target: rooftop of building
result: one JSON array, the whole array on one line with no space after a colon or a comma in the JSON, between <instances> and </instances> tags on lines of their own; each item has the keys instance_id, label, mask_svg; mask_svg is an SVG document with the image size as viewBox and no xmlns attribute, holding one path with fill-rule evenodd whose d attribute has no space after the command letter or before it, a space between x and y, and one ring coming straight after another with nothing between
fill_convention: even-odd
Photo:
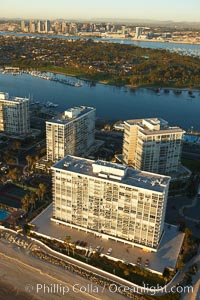
<instances>
[{"instance_id":1,"label":"rooftop of building","mask_svg":"<svg viewBox=\"0 0 200 300\"><path fill-rule=\"evenodd\" d=\"M78 107L70 108L67 110L59 114L46 122L51 123L61 124L64 125L92 111L95 111L95 108L91 107L84 106L80 106Z\"/></svg>"},{"instance_id":2,"label":"rooftop of building","mask_svg":"<svg viewBox=\"0 0 200 300\"><path fill-rule=\"evenodd\" d=\"M9 103L10 101L11 103L14 102L18 103L22 102L29 101L29 98L15 97L9 97L9 94L4 92L0 92L0 103L1 101L5 102L5 101Z\"/></svg>"},{"instance_id":3,"label":"rooftop of building","mask_svg":"<svg viewBox=\"0 0 200 300\"><path fill-rule=\"evenodd\" d=\"M134 119L125 121L125 123L126 123L131 126L134 125L138 125L144 134L148 135L149 133L150 135L155 134L170 133L177 132L184 133L184 130L177 126L174 126L172 127L168 125L168 122L161 118L147 118L145 119Z\"/></svg>"},{"instance_id":4,"label":"rooftop of building","mask_svg":"<svg viewBox=\"0 0 200 300\"><path fill-rule=\"evenodd\" d=\"M95 161L73 156L68 156L53 165L52 168L54 169L66 171L80 174L88 176L94 177L108 181L115 182L119 182L122 184L150 190L161 193L164 191L170 180L170 177L152 173L136 170L130 167L125 166L120 164L113 163L100 160Z\"/></svg>"}]
</instances>

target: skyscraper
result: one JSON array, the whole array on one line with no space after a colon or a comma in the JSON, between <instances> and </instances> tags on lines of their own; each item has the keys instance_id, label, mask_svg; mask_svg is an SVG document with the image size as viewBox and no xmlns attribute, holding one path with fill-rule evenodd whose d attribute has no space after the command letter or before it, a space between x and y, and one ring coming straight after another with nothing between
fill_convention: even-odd
<instances>
[{"instance_id":1,"label":"skyscraper","mask_svg":"<svg viewBox=\"0 0 200 300\"><path fill-rule=\"evenodd\" d=\"M181 148L182 144L182 139L184 132L180 127L169 127L168 122L162 119L154 118L150 118L148 119L141 119L129 120L125 122L124 132L123 151L123 160L125 164L133 166L136 169L162 174L170 174L177 171L180 163Z\"/></svg>"},{"instance_id":2,"label":"skyscraper","mask_svg":"<svg viewBox=\"0 0 200 300\"><path fill-rule=\"evenodd\" d=\"M51 26L51 24L49 20L46 20L45 23L45 31L47 34L50 30Z\"/></svg>"},{"instance_id":3,"label":"skyscraper","mask_svg":"<svg viewBox=\"0 0 200 300\"><path fill-rule=\"evenodd\" d=\"M63 158L68 154L72 155L76 155L80 156L86 154L94 142L95 119L95 115L96 109L89 107L81 106L79 107L71 108L59 115L53 119L46 122L46 131L47 153L47 159L50 161L55 161L59 160Z\"/></svg>"},{"instance_id":4,"label":"skyscraper","mask_svg":"<svg viewBox=\"0 0 200 300\"><path fill-rule=\"evenodd\" d=\"M25 27L25 21L23 19L21 22L21 31L24 31Z\"/></svg>"},{"instance_id":5,"label":"skyscraper","mask_svg":"<svg viewBox=\"0 0 200 300\"><path fill-rule=\"evenodd\" d=\"M38 19L37 26L37 31L39 34L42 30L42 22L39 20Z\"/></svg>"},{"instance_id":6,"label":"skyscraper","mask_svg":"<svg viewBox=\"0 0 200 300\"><path fill-rule=\"evenodd\" d=\"M142 35L143 28L141 27L136 27L136 32L135 36L137 39L141 36L139 35Z\"/></svg>"},{"instance_id":7,"label":"skyscraper","mask_svg":"<svg viewBox=\"0 0 200 300\"><path fill-rule=\"evenodd\" d=\"M165 213L167 200L170 177L140 171L126 166L99 160L95 161L85 159L78 157L67 156L62 160L56 163L52 167L53 197L53 221L86 231L102 237L128 243L132 245L136 245L142 248L156 251L163 233Z\"/></svg>"},{"instance_id":8,"label":"skyscraper","mask_svg":"<svg viewBox=\"0 0 200 300\"><path fill-rule=\"evenodd\" d=\"M35 33L36 29L35 26L35 22L32 20L30 20L29 25L29 30L31 33Z\"/></svg>"},{"instance_id":9,"label":"skyscraper","mask_svg":"<svg viewBox=\"0 0 200 300\"><path fill-rule=\"evenodd\" d=\"M61 24L61 29L62 33L67 33L66 26L66 22L63 21Z\"/></svg>"},{"instance_id":10,"label":"skyscraper","mask_svg":"<svg viewBox=\"0 0 200 300\"><path fill-rule=\"evenodd\" d=\"M77 25L76 23L72 23L72 22L69 24L70 28L70 34L77 34L78 30Z\"/></svg>"}]
</instances>

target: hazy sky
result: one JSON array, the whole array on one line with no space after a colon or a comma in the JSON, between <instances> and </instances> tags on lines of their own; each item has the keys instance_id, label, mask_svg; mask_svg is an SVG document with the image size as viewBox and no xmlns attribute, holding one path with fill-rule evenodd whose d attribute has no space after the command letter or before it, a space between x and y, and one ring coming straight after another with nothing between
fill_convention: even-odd
<instances>
[{"instance_id":1,"label":"hazy sky","mask_svg":"<svg viewBox=\"0 0 200 300\"><path fill-rule=\"evenodd\" d=\"M0 0L0 17L7 17L14 18L12 17L29 18L47 18L51 19L56 18L74 19L81 18L85 19L102 18L126 18L133 19L137 18L144 19L165 20L184 21L200 21L200 0L124 0L56 0Z\"/></svg>"}]
</instances>

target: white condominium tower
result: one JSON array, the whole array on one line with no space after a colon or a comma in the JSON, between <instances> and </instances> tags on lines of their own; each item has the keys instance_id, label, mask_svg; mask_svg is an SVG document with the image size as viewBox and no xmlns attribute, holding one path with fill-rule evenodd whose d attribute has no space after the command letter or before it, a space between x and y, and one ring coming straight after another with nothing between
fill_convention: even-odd
<instances>
[{"instance_id":1,"label":"white condominium tower","mask_svg":"<svg viewBox=\"0 0 200 300\"><path fill-rule=\"evenodd\" d=\"M143 27L136 27L135 37L138 39L142 34L143 30Z\"/></svg>"},{"instance_id":2,"label":"white condominium tower","mask_svg":"<svg viewBox=\"0 0 200 300\"><path fill-rule=\"evenodd\" d=\"M123 162L128 165L132 166L133 168L155 173L164 174L170 174L177 171L180 163L180 159L182 144L182 139L184 132L180 127L169 127L167 122L165 120L156 118L150 118L148 119L138 119L125 121L124 133L123 150Z\"/></svg>"},{"instance_id":3,"label":"white condominium tower","mask_svg":"<svg viewBox=\"0 0 200 300\"><path fill-rule=\"evenodd\" d=\"M44 27L45 25L45 31L47 34L50 30L51 26L51 24L49 20L46 20L45 23Z\"/></svg>"},{"instance_id":4,"label":"white condominium tower","mask_svg":"<svg viewBox=\"0 0 200 300\"><path fill-rule=\"evenodd\" d=\"M63 158L67 155L74 155L81 156L87 153L90 148L94 143L95 125L95 118L96 110L91 107L80 106L80 107L71 108L61 114L50 120L46 122L46 132L47 154L47 160L55 162Z\"/></svg>"},{"instance_id":5,"label":"white condominium tower","mask_svg":"<svg viewBox=\"0 0 200 300\"><path fill-rule=\"evenodd\" d=\"M25 135L29 133L30 131L30 125L29 104L29 99L16 97L10 98L9 97L8 93L0 92L0 131L2 131L9 134L18 135Z\"/></svg>"},{"instance_id":6,"label":"white condominium tower","mask_svg":"<svg viewBox=\"0 0 200 300\"><path fill-rule=\"evenodd\" d=\"M77 157L69 156L56 163L52 166L53 198L53 216L51 220L57 223L66 224L72 227L81 229L90 232L108 239L113 239L153 251L156 251L163 232L166 207L170 177L141 171L122 165L99 160L95 161Z\"/></svg>"}]
</instances>

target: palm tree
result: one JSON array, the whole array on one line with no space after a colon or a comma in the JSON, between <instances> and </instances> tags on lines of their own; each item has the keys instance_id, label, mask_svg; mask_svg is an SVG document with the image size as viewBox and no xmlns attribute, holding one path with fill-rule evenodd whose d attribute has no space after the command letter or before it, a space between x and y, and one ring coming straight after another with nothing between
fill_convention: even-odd
<instances>
[{"instance_id":1,"label":"palm tree","mask_svg":"<svg viewBox=\"0 0 200 300\"><path fill-rule=\"evenodd\" d=\"M14 168L9 170L8 175L7 173L7 177L15 181L19 181L19 176L20 172L18 168L16 167Z\"/></svg>"},{"instance_id":2,"label":"palm tree","mask_svg":"<svg viewBox=\"0 0 200 300\"><path fill-rule=\"evenodd\" d=\"M29 202L33 207L34 209L35 207L36 197L36 193L32 191L31 190Z\"/></svg>"},{"instance_id":3,"label":"palm tree","mask_svg":"<svg viewBox=\"0 0 200 300\"><path fill-rule=\"evenodd\" d=\"M12 144L13 145L11 145L13 150L18 150L21 146L21 142L19 140L15 140Z\"/></svg>"},{"instance_id":4,"label":"palm tree","mask_svg":"<svg viewBox=\"0 0 200 300\"><path fill-rule=\"evenodd\" d=\"M31 156L29 155L27 155L26 158L28 165L28 169L30 169L33 163L33 160Z\"/></svg>"},{"instance_id":5,"label":"palm tree","mask_svg":"<svg viewBox=\"0 0 200 300\"><path fill-rule=\"evenodd\" d=\"M4 176L1 176L0 181L2 184L6 184L5 183L7 180L6 176L2 175Z\"/></svg>"},{"instance_id":6,"label":"palm tree","mask_svg":"<svg viewBox=\"0 0 200 300\"><path fill-rule=\"evenodd\" d=\"M47 188L45 184L41 183L39 185L39 189L41 192L41 200L43 200L44 196L47 191Z\"/></svg>"},{"instance_id":7,"label":"palm tree","mask_svg":"<svg viewBox=\"0 0 200 300\"><path fill-rule=\"evenodd\" d=\"M21 141L18 140L16 141L15 142L16 149L19 149L21 146Z\"/></svg>"},{"instance_id":8,"label":"palm tree","mask_svg":"<svg viewBox=\"0 0 200 300\"><path fill-rule=\"evenodd\" d=\"M22 209L27 212L28 211L29 203L29 195L27 194L25 194L23 198L21 200L22 205Z\"/></svg>"},{"instance_id":9,"label":"palm tree","mask_svg":"<svg viewBox=\"0 0 200 300\"><path fill-rule=\"evenodd\" d=\"M70 246L73 252L73 257L75 253L76 246L73 242Z\"/></svg>"},{"instance_id":10,"label":"palm tree","mask_svg":"<svg viewBox=\"0 0 200 300\"><path fill-rule=\"evenodd\" d=\"M41 201L42 193L42 191L38 188L36 192L36 193L38 197L39 201Z\"/></svg>"},{"instance_id":11,"label":"palm tree","mask_svg":"<svg viewBox=\"0 0 200 300\"><path fill-rule=\"evenodd\" d=\"M187 238L191 236L192 234L192 233L191 229L187 228L186 228L184 232L185 232L185 235Z\"/></svg>"},{"instance_id":12,"label":"palm tree","mask_svg":"<svg viewBox=\"0 0 200 300\"><path fill-rule=\"evenodd\" d=\"M28 206L25 202L22 206L22 211L23 209L26 213L28 210Z\"/></svg>"},{"instance_id":13,"label":"palm tree","mask_svg":"<svg viewBox=\"0 0 200 300\"><path fill-rule=\"evenodd\" d=\"M36 162L40 159L39 155L36 155L34 158L35 162Z\"/></svg>"},{"instance_id":14,"label":"palm tree","mask_svg":"<svg viewBox=\"0 0 200 300\"><path fill-rule=\"evenodd\" d=\"M66 236L64 242L66 246L66 248L68 251L68 256L69 254L69 245L71 238L71 236Z\"/></svg>"}]
</instances>

